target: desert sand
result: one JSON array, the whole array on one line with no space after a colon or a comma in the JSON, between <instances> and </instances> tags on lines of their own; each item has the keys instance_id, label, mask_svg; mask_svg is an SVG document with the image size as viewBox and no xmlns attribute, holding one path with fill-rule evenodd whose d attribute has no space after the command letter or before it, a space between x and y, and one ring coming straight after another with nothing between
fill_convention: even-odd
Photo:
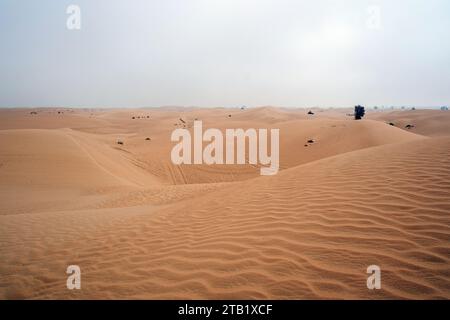
<instances>
[{"instance_id":1,"label":"desert sand","mask_svg":"<svg viewBox=\"0 0 450 320\"><path fill-rule=\"evenodd\" d=\"M0 110L0 299L9 299L379 299L450 299L450 112L434 110L368 110L364 120L353 121L347 109L313 109L315 115L307 115L308 110L267 107L245 109L164 107L136 109L83 109L49 108ZM169 136L175 128L191 128L195 119L202 120L205 128L280 128L280 172L273 176L260 176L258 167L253 165L172 165L170 155L173 144ZM382 274L382 290L368 290L366 267L379 264ZM70 264L81 267L81 290L68 290L66 269Z\"/></svg>"}]
</instances>

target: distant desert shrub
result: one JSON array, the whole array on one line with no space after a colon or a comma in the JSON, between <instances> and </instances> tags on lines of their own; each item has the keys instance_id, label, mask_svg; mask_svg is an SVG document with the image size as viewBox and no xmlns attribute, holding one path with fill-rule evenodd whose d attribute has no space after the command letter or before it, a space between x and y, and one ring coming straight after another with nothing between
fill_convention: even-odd
<instances>
[{"instance_id":1,"label":"distant desert shrub","mask_svg":"<svg viewBox=\"0 0 450 320\"><path fill-rule=\"evenodd\" d=\"M355 120L361 120L363 116L364 118L365 112L365 108L362 106L359 105L355 106L354 112L354 116Z\"/></svg>"}]
</instances>

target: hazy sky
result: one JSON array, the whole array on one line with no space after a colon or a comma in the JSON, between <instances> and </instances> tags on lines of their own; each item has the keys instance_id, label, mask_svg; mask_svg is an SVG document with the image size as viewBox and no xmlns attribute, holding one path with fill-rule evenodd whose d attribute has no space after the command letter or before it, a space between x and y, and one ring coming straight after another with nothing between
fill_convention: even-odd
<instances>
[{"instance_id":1,"label":"hazy sky","mask_svg":"<svg viewBox=\"0 0 450 320\"><path fill-rule=\"evenodd\" d=\"M23 106L117 106L130 107L167 105L204 106L246 106L272 105L292 107L306 106L401 105L450 105L450 0L340 0L336 1L310 0L85 0L58 1L0 0L0 107ZM81 30L69 30L66 26L68 15L65 10L72 3L81 8Z\"/></svg>"}]
</instances>

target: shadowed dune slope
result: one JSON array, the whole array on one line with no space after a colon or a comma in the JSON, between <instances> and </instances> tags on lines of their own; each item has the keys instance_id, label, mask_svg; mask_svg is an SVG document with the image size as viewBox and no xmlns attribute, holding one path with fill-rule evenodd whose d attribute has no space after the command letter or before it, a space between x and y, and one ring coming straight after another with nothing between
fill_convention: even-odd
<instances>
[{"instance_id":1,"label":"shadowed dune slope","mask_svg":"<svg viewBox=\"0 0 450 320\"><path fill-rule=\"evenodd\" d=\"M4 263L1 267L0 290L1 297L55 298L348 298L450 298L450 218L448 214L450 207L450 138L430 138L368 148L331 157L288 169L272 177L263 177L241 182L167 206L144 206L119 209L98 209L94 215L87 211L1 216L0 231L1 241L0 254ZM82 291L70 291L65 288L65 268L70 264L79 264L82 270ZM373 264L380 265L382 272L382 290L371 291L366 288L366 268ZM20 244L13 255L11 248L20 240Z\"/></svg>"},{"instance_id":2,"label":"shadowed dune slope","mask_svg":"<svg viewBox=\"0 0 450 320\"><path fill-rule=\"evenodd\" d=\"M75 203L81 204L84 195L88 201L93 200L93 195L108 192L108 190L131 190L159 181L136 165L136 161L127 157L126 153L112 148L96 140L95 137L68 129L53 130L41 129L20 129L18 130L0 130L0 214L7 214L57 208L72 208Z\"/></svg>"}]
</instances>

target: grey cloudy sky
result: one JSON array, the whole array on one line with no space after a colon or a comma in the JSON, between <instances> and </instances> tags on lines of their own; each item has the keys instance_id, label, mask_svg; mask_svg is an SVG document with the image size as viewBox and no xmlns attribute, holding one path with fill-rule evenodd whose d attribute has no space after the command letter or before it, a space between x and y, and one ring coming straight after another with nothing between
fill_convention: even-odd
<instances>
[{"instance_id":1,"label":"grey cloudy sky","mask_svg":"<svg viewBox=\"0 0 450 320\"><path fill-rule=\"evenodd\" d=\"M168 105L203 106L242 106L274 105L291 107L306 106L400 105L435 106L450 104L450 0L350 0L342 1L320 0L313 1L291 0L84 0L58 1L0 0L0 107L37 106L135 107ZM81 7L81 30L68 30L66 9L71 3ZM376 23L373 6L380 9L379 29Z\"/></svg>"}]
</instances>

